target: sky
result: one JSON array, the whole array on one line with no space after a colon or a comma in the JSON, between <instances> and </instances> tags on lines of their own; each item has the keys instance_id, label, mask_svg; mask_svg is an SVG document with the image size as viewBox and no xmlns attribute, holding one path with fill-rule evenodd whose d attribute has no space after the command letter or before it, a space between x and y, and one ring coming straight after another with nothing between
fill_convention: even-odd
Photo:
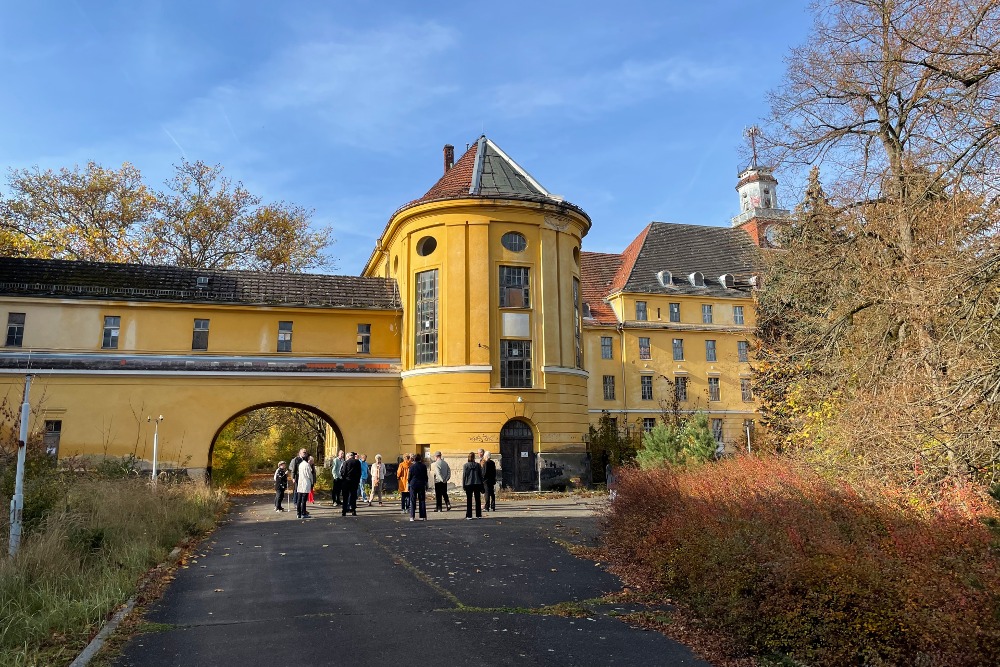
<instances>
[{"instance_id":1,"label":"sky","mask_svg":"<svg viewBox=\"0 0 1000 667\"><path fill-rule=\"evenodd\" d=\"M313 210L313 223L333 228L335 274L358 275L390 216L398 207L424 194L442 175L442 146L453 143L458 158L483 132L548 190L583 208L594 221L583 250L619 253L651 220L725 226L739 211L735 178L746 153L743 129L767 115L767 92L781 83L789 50L805 41L812 21L803 2L637 0L557 2L316 1L209 0L0 2L0 168L60 169L94 161L108 168L132 162L150 185L160 187L181 159L223 165L226 175L268 201L285 201ZM799 194L779 185L779 205L793 209Z\"/></svg>"}]
</instances>

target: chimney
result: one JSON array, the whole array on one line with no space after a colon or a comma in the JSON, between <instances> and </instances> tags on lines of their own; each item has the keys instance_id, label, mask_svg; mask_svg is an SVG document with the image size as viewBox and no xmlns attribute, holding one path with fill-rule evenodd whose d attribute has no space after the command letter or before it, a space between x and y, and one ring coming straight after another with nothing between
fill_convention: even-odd
<instances>
[{"instance_id":1,"label":"chimney","mask_svg":"<svg viewBox=\"0 0 1000 667\"><path fill-rule=\"evenodd\" d=\"M454 145L446 144L443 149L444 163L444 173L446 173L453 167L454 163Z\"/></svg>"}]
</instances>

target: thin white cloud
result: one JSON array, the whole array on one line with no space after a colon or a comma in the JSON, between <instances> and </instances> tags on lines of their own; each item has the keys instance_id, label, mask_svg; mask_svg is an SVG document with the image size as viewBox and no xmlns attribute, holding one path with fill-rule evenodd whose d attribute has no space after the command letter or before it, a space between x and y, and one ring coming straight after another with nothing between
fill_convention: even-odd
<instances>
[{"instance_id":1,"label":"thin white cloud","mask_svg":"<svg viewBox=\"0 0 1000 667\"><path fill-rule=\"evenodd\" d=\"M491 90L489 97L497 109L511 116L525 116L556 110L580 116L589 116L633 105L670 93L685 92L720 84L733 78L736 72L733 68L696 62L683 58L674 57L656 61L642 62L628 61L613 69L498 85Z\"/></svg>"}]
</instances>

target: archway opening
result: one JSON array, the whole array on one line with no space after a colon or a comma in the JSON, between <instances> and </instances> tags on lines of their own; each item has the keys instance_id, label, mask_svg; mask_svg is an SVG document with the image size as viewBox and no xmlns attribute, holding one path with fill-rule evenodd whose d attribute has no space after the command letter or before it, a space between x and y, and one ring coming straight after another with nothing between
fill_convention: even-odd
<instances>
[{"instance_id":1,"label":"archway opening","mask_svg":"<svg viewBox=\"0 0 1000 667\"><path fill-rule=\"evenodd\" d=\"M323 465L327 457L336 455L337 450L343 447L343 437L335 421L323 412L309 405L284 402L273 402L248 407L224 421L215 434L209 451L207 475L211 483L232 488L269 489L273 474L279 462L289 463L303 448L312 456L319 476L317 487L322 488L328 484L323 473L328 470Z\"/></svg>"},{"instance_id":2,"label":"archway opening","mask_svg":"<svg viewBox=\"0 0 1000 667\"><path fill-rule=\"evenodd\" d=\"M500 433L500 448L502 472L502 487L511 489L515 491L527 491L537 488L536 458L534 444L534 432L528 423L520 419L511 419L503 426Z\"/></svg>"}]
</instances>

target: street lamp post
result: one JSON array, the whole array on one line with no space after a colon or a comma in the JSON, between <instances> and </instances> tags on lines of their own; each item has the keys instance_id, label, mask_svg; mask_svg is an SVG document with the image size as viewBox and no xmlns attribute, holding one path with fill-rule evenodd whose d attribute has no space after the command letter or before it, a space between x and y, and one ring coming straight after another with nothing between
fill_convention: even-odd
<instances>
[{"instance_id":1,"label":"street lamp post","mask_svg":"<svg viewBox=\"0 0 1000 667\"><path fill-rule=\"evenodd\" d=\"M23 486L26 458L26 446L28 437L30 409L29 399L32 376L26 374L25 381L24 399L21 407L17 459L15 478L15 488L10 507L10 520L9 553L11 557L16 556L21 542L23 509L24 505Z\"/></svg>"},{"instance_id":2,"label":"street lamp post","mask_svg":"<svg viewBox=\"0 0 1000 667\"><path fill-rule=\"evenodd\" d=\"M158 448L158 424L164 419L163 415L159 415L157 419L153 420L152 417L147 417L147 423L152 422L154 424L153 456L152 465L152 472L151 479L154 484L157 480Z\"/></svg>"}]
</instances>

